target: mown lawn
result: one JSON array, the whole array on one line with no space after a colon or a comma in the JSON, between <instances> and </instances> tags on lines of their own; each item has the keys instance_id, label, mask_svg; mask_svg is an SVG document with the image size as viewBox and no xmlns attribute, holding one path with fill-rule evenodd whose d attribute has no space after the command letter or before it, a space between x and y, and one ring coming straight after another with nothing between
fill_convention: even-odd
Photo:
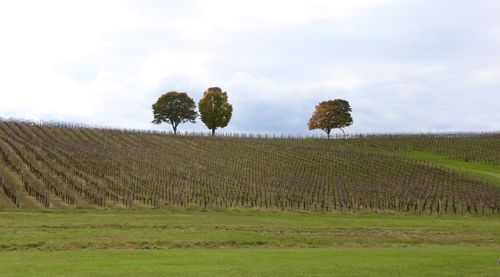
<instances>
[{"instance_id":1,"label":"mown lawn","mask_svg":"<svg viewBox=\"0 0 500 277\"><path fill-rule=\"evenodd\" d=\"M249 210L233 210L217 211L164 209L160 210L36 209L32 210L6 209L0 211L0 276L164 276L168 275L201 276L332 276L496 276L500 275L500 267L496 262L500 255L500 217L415 215L407 214L361 214L333 213L329 214Z\"/></svg>"},{"instance_id":2,"label":"mown lawn","mask_svg":"<svg viewBox=\"0 0 500 277\"><path fill-rule=\"evenodd\" d=\"M185 248L258 248L297 247L303 248L318 247L379 247L442 246L491 246L500 247L500 216L451 216L396 214L301 213L296 212L241 210L212 211L163 209L159 210L130 210L120 209L104 210L92 209L86 210L58 209L20 210L0 210L0 251L25 250L68 250L91 249L162 249Z\"/></svg>"},{"instance_id":3,"label":"mown lawn","mask_svg":"<svg viewBox=\"0 0 500 277\"><path fill-rule=\"evenodd\" d=\"M309 248L259 249L187 249L165 250L106 250L68 251L12 251L0 253L0 270L3 276L206 276L500 276L500 266L495 262L500 254L500 248L434 247L418 248L325 248L313 249Z\"/></svg>"}]
</instances>

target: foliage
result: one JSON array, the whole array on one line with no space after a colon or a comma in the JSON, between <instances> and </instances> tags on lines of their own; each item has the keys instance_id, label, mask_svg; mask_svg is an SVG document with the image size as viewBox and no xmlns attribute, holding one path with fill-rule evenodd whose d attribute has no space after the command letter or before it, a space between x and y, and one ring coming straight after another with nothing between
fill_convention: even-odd
<instances>
[{"instance_id":1,"label":"foliage","mask_svg":"<svg viewBox=\"0 0 500 277\"><path fill-rule=\"evenodd\" d=\"M338 99L335 100L323 101L316 106L315 111L310 119L308 123L309 130L320 129L325 131L329 139L331 130L338 128L344 133L343 128L347 127L353 124L353 120L351 114L350 114L352 110L349 104L346 100Z\"/></svg>"},{"instance_id":2,"label":"foliage","mask_svg":"<svg viewBox=\"0 0 500 277\"><path fill-rule=\"evenodd\" d=\"M212 87L205 91L203 98L199 102L199 108L202 122L204 122L208 129L212 130L212 135L214 135L217 128L223 128L227 126L231 118L233 109L231 105L228 103L228 99L227 92L223 92L220 88L216 87Z\"/></svg>"},{"instance_id":3,"label":"foliage","mask_svg":"<svg viewBox=\"0 0 500 277\"><path fill-rule=\"evenodd\" d=\"M182 123L189 122L194 123L197 116L196 107L195 102L187 94L183 92L179 92L171 91L160 96L156 103L152 105L154 117L153 123L158 124L165 122L172 125L174 133L176 133L178 125Z\"/></svg>"}]
</instances>

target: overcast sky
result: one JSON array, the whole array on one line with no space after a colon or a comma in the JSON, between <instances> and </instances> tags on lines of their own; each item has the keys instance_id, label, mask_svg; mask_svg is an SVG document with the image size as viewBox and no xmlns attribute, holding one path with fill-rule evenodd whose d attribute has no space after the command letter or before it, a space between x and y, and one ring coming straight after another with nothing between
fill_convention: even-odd
<instances>
[{"instance_id":1,"label":"overcast sky","mask_svg":"<svg viewBox=\"0 0 500 277\"><path fill-rule=\"evenodd\" d=\"M260 133L308 133L306 124L317 103L324 100L342 98L350 101L353 111L354 125L348 128L347 132L500 131L500 0L442 0L278 1L85 1L0 1L0 117L77 122L117 127L152 129L157 128L170 129L152 125L151 106L162 93L174 90L187 92L197 103L206 87L218 86L227 92L234 109L232 121L224 131ZM206 130L200 121L195 124L182 124L180 130Z\"/></svg>"}]
</instances>

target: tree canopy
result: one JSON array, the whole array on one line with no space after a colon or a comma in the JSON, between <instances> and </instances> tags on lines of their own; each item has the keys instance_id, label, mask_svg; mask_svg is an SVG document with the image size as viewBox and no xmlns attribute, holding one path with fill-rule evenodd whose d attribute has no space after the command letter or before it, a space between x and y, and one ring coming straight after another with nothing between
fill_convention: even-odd
<instances>
[{"instance_id":1,"label":"tree canopy","mask_svg":"<svg viewBox=\"0 0 500 277\"><path fill-rule=\"evenodd\" d=\"M172 91L164 94L158 98L157 102L152 105L154 117L152 123L159 124L163 122L171 124L175 135L176 134L178 125L182 123L188 122L195 123L195 119L197 118L198 114L196 111L196 105L192 98L191 98L184 92L178 92Z\"/></svg>"},{"instance_id":2,"label":"tree canopy","mask_svg":"<svg viewBox=\"0 0 500 277\"><path fill-rule=\"evenodd\" d=\"M320 103L315 107L315 111L310 119L308 123L309 130L320 129L327 133L329 139L331 130L337 128L341 130L344 135L343 128L347 127L353 124L353 120L351 114L352 110L350 106L348 101L340 99L336 99L334 100L324 101Z\"/></svg>"},{"instance_id":3,"label":"tree canopy","mask_svg":"<svg viewBox=\"0 0 500 277\"><path fill-rule=\"evenodd\" d=\"M207 89L204 93L203 98L199 102L199 109L201 117L202 122L212 131L212 135L215 135L215 130L218 128L223 128L227 126L231 118L233 109L231 104L228 103L228 97L227 92L223 92L219 87L212 87Z\"/></svg>"}]
</instances>

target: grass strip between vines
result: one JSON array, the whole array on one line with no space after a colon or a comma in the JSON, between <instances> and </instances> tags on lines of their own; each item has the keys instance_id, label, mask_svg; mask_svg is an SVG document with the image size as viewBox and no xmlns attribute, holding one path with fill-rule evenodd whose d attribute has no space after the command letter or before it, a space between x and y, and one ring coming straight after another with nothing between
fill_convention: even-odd
<instances>
[{"instance_id":1,"label":"grass strip between vines","mask_svg":"<svg viewBox=\"0 0 500 277\"><path fill-rule=\"evenodd\" d=\"M474 177L481 179L485 181L491 182L500 186L500 166L498 165L475 162L469 162L452 159L448 158L444 156L428 152L420 151L412 151L402 154L408 157L424 160L430 162L455 170L459 172L468 174Z\"/></svg>"}]
</instances>

